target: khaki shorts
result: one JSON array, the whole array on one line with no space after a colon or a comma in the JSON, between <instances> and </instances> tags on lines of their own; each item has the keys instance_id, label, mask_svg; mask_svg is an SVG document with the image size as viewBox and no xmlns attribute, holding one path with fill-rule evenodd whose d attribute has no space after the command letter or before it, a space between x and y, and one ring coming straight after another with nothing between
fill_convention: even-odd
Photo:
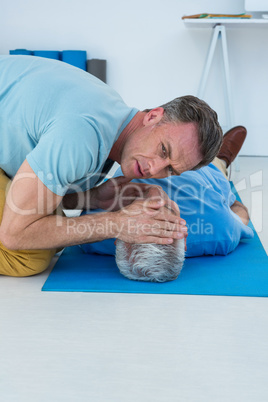
<instances>
[{"instance_id":1,"label":"khaki shorts","mask_svg":"<svg viewBox=\"0 0 268 402\"><path fill-rule=\"evenodd\" d=\"M214 164L223 174L227 180L229 180L228 177L228 172L226 167L226 163L222 160L217 157L216 156L212 162L212 164Z\"/></svg>"},{"instance_id":2,"label":"khaki shorts","mask_svg":"<svg viewBox=\"0 0 268 402\"><path fill-rule=\"evenodd\" d=\"M52 258L57 251L56 249L46 250L8 250L0 241L0 275L6 275L11 276L22 277L34 275L40 273L45 270L48 266ZM3 211L4 208L7 190L11 183L11 181L6 175L2 169L0 169L0 222L2 221Z\"/></svg>"}]
</instances>

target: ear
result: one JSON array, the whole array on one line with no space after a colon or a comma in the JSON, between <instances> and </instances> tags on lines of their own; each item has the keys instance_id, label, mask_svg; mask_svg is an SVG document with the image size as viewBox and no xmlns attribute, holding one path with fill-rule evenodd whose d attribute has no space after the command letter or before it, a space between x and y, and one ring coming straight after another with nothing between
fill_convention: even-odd
<instances>
[{"instance_id":1,"label":"ear","mask_svg":"<svg viewBox=\"0 0 268 402\"><path fill-rule=\"evenodd\" d=\"M164 113L164 109L162 107L158 107L156 108L155 108L146 113L146 114L144 117L143 122L144 126L152 126L160 122L162 118Z\"/></svg>"}]
</instances>

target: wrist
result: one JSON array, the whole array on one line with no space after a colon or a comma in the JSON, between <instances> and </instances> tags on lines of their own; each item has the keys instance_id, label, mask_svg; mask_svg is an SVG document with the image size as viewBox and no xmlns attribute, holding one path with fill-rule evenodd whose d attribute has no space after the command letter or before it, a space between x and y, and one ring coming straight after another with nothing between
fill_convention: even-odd
<instances>
[{"instance_id":1,"label":"wrist","mask_svg":"<svg viewBox=\"0 0 268 402\"><path fill-rule=\"evenodd\" d=\"M120 232L120 221L118 212L108 212L104 213L104 220L103 224L105 228L105 234L104 232L105 238L105 239L116 238L117 238Z\"/></svg>"},{"instance_id":2,"label":"wrist","mask_svg":"<svg viewBox=\"0 0 268 402\"><path fill-rule=\"evenodd\" d=\"M101 212L82 216L84 217L87 224L90 229L88 233L89 237L84 240L87 242L92 242L105 240L117 237L120 231L119 228L119 224L115 213L111 212Z\"/></svg>"},{"instance_id":3,"label":"wrist","mask_svg":"<svg viewBox=\"0 0 268 402\"><path fill-rule=\"evenodd\" d=\"M92 210L97 209L99 208L99 204L97 196L97 187L95 187L87 191L86 202L85 209Z\"/></svg>"}]
</instances>

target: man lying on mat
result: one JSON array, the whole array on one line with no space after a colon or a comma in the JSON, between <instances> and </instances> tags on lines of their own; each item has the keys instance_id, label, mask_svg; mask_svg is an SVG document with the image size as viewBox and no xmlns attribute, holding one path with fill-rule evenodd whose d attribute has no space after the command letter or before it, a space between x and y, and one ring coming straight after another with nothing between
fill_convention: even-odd
<instances>
[{"instance_id":1,"label":"man lying on mat","mask_svg":"<svg viewBox=\"0 0 268 402\"><path fill-rule=\"evenodd\" d=\"M184 250L183 240L176 240L172 245L140 244L129 244L117 239L116 244L110 239L99 243L87 244L81 246L84 252L116 255L116 261L121 273L130 279L161 282L176 279L182 268L184 260L184 256L191 257L206 255L226 255L234 250L242 238L253 238L253 230L247 226L249 219L247 208L236 200L227 177L227 168L234 157L235 153L230 157L229 149L234 147L230 145L230 138L232 133L232 143L241 142L236 137L242 135L245 139L246 130L240 127L233 130L225 135L223 145L219 154L220 158L215 158L214 163L196 171L186 172L181 175L157 180L153 179L143 180L143 183L159 185L168 195L171 199L177 203L180 209L181 218L185 219L188 227L187 248L186 254ZM121 174L121 169L117 170L115 177ZM134 180L136 184L142 180ZM170 211L171 214L177 211Z\"/></svg>"}]
</instances>

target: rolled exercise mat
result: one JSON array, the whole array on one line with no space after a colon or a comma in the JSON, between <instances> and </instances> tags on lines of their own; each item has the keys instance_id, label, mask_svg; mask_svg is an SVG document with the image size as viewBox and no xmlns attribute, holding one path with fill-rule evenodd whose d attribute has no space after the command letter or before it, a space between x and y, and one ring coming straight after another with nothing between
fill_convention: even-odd
<instances>
[{"instance_id":1,"label":"rolled exercise mat","mask_svg":"<svg viewBox=\"0 0 268 402\"><path fill-rule=\"evenodd\" d=\"M95 76L101 80L106 83L106 72L107 62L106 60L98 59L91 59L87 61L87 72Z\"/></svg>"},{"instance_id":2,"label":"rolled exercise mat","mask_svg":"<svg viewBox=\"0 0 268 402\"><path fill-rule=\"evenodd\" d=\"M10 50L9 53L11 55L33 55L33 51L32 51L25 49L17 49L13 50Z\"/></svg>"},{"instance_id":3,"label":"rolled exercise mat","mask_svg":"<svg viewBox=\"0 0 268 402\"><path fill-rule=\"evenodd\" d=\"M72 65L76 67L80 68L86 71L86 64L87 56L87 52L82 50L65 50L63 51L62 52L62 61Z\"/></svg>"},{"instance_id":4,"label":"rolled exercise mat","mask_svg":"<svg viewBox=\"0 0 268 402\"><path fill-rule=\"evenodd\" d=\"M33 52L34 56L47 58L59 60L60 56L60 52L58 51L41 50L37 50Z\"/></svg>"}]
</instances>

